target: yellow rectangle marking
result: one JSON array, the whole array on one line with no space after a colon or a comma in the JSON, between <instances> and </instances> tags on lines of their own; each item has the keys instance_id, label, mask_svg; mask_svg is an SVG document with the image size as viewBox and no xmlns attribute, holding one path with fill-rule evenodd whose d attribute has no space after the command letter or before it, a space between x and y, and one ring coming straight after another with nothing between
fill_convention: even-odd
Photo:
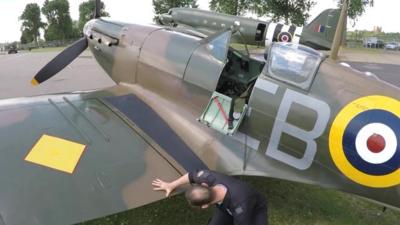
<instances>
[{"instance_id":1,"label":"yellow rectangle marking","mask_svg":"<svg viewBox=\"0 0 400 225\"><path fill-rule=\"evenodd\" d=\"M31 150L25 158L25 160L30 162L72 174L74 170L86 147L85 145L67 140L60 138L51 136L44 134L38 141Z\"/></svg>"}]
</instances>

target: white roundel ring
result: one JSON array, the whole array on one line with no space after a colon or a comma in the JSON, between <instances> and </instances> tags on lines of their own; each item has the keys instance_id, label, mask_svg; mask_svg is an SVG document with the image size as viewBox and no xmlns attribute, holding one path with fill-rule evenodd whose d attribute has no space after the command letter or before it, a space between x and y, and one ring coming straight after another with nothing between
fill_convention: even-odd
<instances>
[{"instance_id":1,"label":"white roundel ring","mask_svg":"<svg viewBox=\"0 0 400 225\"><path fill-rule=\"evenodd\" d=\"M355 143L357 152L362 159L370 163L375 164L380 164L384 163L388 161L395 155L397 147L397 140L396 135L392 129L384 124L380 123L373 123L365 126L361 129L356 137ZM378 142L384 142L382 143L376 143Z\"/></svg>"}]
</instances>

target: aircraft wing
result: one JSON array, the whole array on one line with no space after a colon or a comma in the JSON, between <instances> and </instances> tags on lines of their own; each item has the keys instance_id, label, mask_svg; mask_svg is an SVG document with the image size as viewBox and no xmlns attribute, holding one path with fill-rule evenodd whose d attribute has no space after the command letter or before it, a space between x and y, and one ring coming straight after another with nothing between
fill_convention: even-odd
<instances>
[{"instance_id":1,"label":"aircraft wing","mask_svg":"<svg viewBox=\"0 0 400 225\"><path fill-rule=\"evenodd\" d=\"M0 101L0 225L43 225L72 224L108 215L150 203L163 198L165 193L152 191L151 181L158 176L170 180L177 178L188 170L204 166L201 162L163 121L150 108L120 85L107 90L80 94L53 95L5 100Z\"/></svg>"}]
</instances>

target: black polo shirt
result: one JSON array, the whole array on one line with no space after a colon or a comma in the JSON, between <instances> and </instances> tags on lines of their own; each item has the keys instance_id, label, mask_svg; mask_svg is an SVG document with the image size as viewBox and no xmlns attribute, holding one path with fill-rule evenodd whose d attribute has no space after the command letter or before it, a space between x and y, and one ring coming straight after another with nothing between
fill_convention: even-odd
<instances>
[{"instance_id":1,"label":"black polo shirt","mask_svg":"<svg viewBox=\"0 0 400 225\"><path fill-rule=\"evenodd\" d=\"M222 204L216 205L221 209L225 210L231 215L235 218L246 217L251 216L253 212L247 212L253 210L256 205L266 205L264 196L259 193L253 188L246 183L241 181L237 179L217 172L206 170L196 170L189 173L189 180L191 184L197 184L201 185L203 183L207 184L209 187L213 187L219 184L223 185L227 188L227 192L223 200Z\"/></svg>"}]
</instances>

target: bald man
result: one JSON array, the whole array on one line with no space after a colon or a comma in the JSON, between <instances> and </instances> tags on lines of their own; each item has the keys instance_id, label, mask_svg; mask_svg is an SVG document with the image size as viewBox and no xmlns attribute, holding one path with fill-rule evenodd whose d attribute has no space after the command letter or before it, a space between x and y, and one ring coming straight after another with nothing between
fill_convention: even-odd
<instances>
[{"instance_id":1,"label":"bald man","mask_svg":"<svg viewBox=\"0 0 400 225\"><path fill-rule=\"evenodd\" d=\"M206 170L196 170L186 174L174 181L170 182L166 182L159 179L155 179L152 184L155 191L165 191L168 197L172 191L180 186L191 183L193 185L185 192L185 196L191 206L197 206L203 208L207 208L211 205L216 205L216 209L208 225L267 225L267 204L264 196L251 187L247 184L237 179L214 171Z\"/></svg>"}]
</instances>

